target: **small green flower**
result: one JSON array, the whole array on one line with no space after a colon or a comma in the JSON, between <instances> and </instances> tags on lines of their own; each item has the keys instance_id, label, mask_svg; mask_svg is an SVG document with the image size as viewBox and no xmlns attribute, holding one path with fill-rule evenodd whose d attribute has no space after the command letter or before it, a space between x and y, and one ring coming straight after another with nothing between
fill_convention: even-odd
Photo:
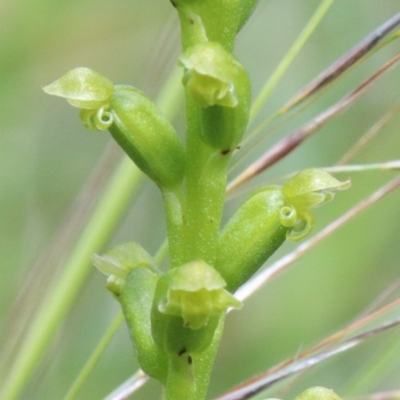
<instances>
[{"instance_id":1,"label":"small green flower","mask_svg":"<svg viewBox=\"0 0 400 400\"><path fill-rule=\"evenodd\" d=\"M199 107L198 112L201 139L208 145L221 151L228 153L238 145L247 127L249 116L251 92L249 78L245 69L234 56L224 49L221 44L214 42L208 42L189 47L180 59L180 63L184 68L183 84L195 103Z\"/></svg>"},{"instance_id":2,"label":"small green flower","mask_svg":"<svg viewBox=\"0 0 400 400\"><path fill-rule=\"evenodd\" d=\"M212 267L203 261L197 260L177 268L173 269L166 274L168 277L168 290L158 303L158 309L161 313L173 316L182 317L184 326L195 330L207 325L210 317L219 315L230 307L241 308L242 303L236 299L228 292L224 289L226 283L218 272Z\"/></svg>"},{"instance_id":3,"label":"small green flower","mask_svg":"<svg viewBox=\"0 0 400 400\"><path fill-rule=\"evenodd\" d=\"M43 88L46 93L66 98L69 103L75 107L81 108L80 117L85 127L91 130L104 130L108 129L117 142L138 167L162 188L174 189L183 181L185 166L185 152L182 144L172 125L156 106L145 94L130 86L114 86L111 81L89 68L77 68L72 70L53 83Z\"/></svg>"},{"instance_id":4,"label":"small green flower","mask_svg":"<svg viewBox=\"0 0 400 400\"><path fill-rule=\"evenodd\" d=\"M287 238L293 240L299 240L307 236L315 225L315 217L310 208L315 208L333 200L336 190L344 190L350 187L350 181L340 182L328 173L324 171L316 169L307 169L298 173L283 185L282 191L289 205L281 209L281 221L282 225L293 228L287 233Z\"/></svg>"},{"instance_id":5,"label":"small green flower","mask_svg":"<svg viewBox=\"0 0 400 400\"><path fill-rule=\"evenodd\" d=\"M237 89L235 87L235 78L242 66L237 60L218 43L213 42L199 44L191 47L183 54L179 61L184 68L183 84L191 94L198 105L202 107L207 107L217 105L228 107L236 107L238 103Z\"/></svg>"},{"instance_id":6,"label":"small green flower","mask_svg":"<svg viewBox=\"0 0 400 400\"><path fill-rule=\"evenodd\" d=\"M117 246L110 250L102 256L95 254L92 257L92 262L99 271L108 276L106 288L118 297L121 293L128 275L133 269L142 267L150 269L153 273L160 274L151 256L138 244L134 242L129 242Z\"/></svg>"},{"instance_id":7,"label":"small green flower","mask_svg":"<svg viewBox=\"0 0 400 400\"><path fill-rule=\"evenodd\" d=\"M287 197L294 206L299 209L310 207L316 207L324 204L334 199L335 191L348 189L351 185L349 180L341 182L325 171L317 169L307 169L298 173L283 185L282 190L283 194Z\"/></svg>"},{"instance_id":8,"label":"small green flower","mask_svg":"<svg viewBox=\"0 0 400 400\"><path fill-rule=\"evenodd\" d=\"M334 191L346 189L350 186L350 181L340 182L324 171L313 169L308 169L297 174L282 187L278 186L268 186L256 191L247 199L230 219L224 227L219 238L216 268L226 281L228 290L232 292L248 280L275 251L288 239L297 241L307 236L315 225L315 215L310 209L323 204L333 199Z\"/></svg>"}]
</instances>

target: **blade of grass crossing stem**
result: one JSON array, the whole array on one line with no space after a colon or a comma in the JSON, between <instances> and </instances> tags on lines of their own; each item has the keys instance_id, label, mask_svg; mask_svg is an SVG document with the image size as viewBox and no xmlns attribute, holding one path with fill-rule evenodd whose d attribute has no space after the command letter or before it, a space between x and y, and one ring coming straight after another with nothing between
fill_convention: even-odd
<instances>
[{"instance_id":1,"label":"blade of grass crossing stem","mask_svg":"<svg viewBox=\"0 0 400 400\"><path fill-rule=\"evenodd\" d=\"M105 244L115 229L118 221L130 202L132 194L141 182L142 174L126 156L121 162L93 213L89 222L65 266L65 271L44 301L24 341L0 393L0 398L4 400L15 400L23 389L25 384L55 333L58 326L68 313L79 290L90 269L90 256ZM176 113L180 94L180 77L179 70L175 69L160 94L157 103L169 119Z\"/></svg>"},{"instance_id":2,"label":"blade of grass crossing stem","mask_svg":"<svg viewBox=\"0 0 400 400\"><path fill-rule=\"evenodd\" d=\"M323 0L303 30L285 56L270 77L264 86L261 92L253 103L250 114L251 121L257 114L264 103L283 76L297 55L323 18L335 0Z\"/></svg>"},{"instance_id":3,"label":"blade of grass crossing stem","mask_svg":"<svg viewBox=\"0 0 400 400\"><path fill-rule=\"evenodd\" d=\"M337 163L337 165L343 165L347 163L351 159L367 144L372 140L391 119L395 117L398 112L400 112L400 104L398 103L393 107L382 117L369 129L367 131L340 159Z\"/></svg>"}]
</instances>

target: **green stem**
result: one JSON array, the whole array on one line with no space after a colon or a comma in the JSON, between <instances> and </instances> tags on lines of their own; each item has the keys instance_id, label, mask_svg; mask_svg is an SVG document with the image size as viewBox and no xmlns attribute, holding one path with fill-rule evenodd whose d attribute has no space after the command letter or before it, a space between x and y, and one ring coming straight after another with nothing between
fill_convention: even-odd
<instances>
[{"instance_id":1,"label":"green stem","mask_svg":"<svg viewBox=\"0 0 400 400\"><path fill-rule=\"evenodd\" d=\"M185 206L184 198L181 187L178 190L172 191L165 189L161 189L163 197L167 222L168 242L171 261L171 266L178 266L182 264L182 244L184 232L183 231L183 222L184 204Z\"/></svg>"},{"instance_id":2,"label":"green stem","mask_svg":"<svg viewBox=\"0 0 400 400\"><path fill-rule=\"evenodd\" d=\"M184 251L185 263L197 259L201 259L212 265L214 264L221 219L224 205L228 163L231 155L213 149L203 142L200 136L200 123L198 107L187 95L187 157L188 161L186 179L186 207L184 216L185 242Z\"/></svg>"},{"instance_id":3,"label":"green stem","mask_svg":"<svg viewBox=\"0 0 400 400\"><path fill-rule=\"evenodd\" d=\"M176 355L170 357L168 368L168 376L165 388L164 399L167 400L185 400L189 399L193 400L198 398L196 395L196 383L194 375L193 361L190 356L184 354L180 356Z\"/></svg>"},{"instance_id":4,"label":"green stem","mask_svg":"<svg viewBox=\"0 0 400 400\"><path fill-rule=\"evenodd\" d=\"M225 315L222 315L220 319L211 344L205 351L199 354L195 353L191 355L189 360L189 355L185 353L180 356L175 356L174 360L171 360L169 367L168 374L167 384L164 391L163 400L204 400L206 396L213 365L218 348L222 337Z\"/></svg>"}]
</instances>

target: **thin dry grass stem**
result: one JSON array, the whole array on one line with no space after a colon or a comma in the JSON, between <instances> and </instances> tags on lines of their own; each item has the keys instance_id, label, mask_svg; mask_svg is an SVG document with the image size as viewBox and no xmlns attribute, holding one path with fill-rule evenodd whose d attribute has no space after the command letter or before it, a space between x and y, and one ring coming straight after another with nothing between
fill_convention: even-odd
<instances>
[{"instance_id":1,"label":"thin dry grass stem","mask_svg":"<svg viewBox=\"0 0 400 400\"><path fill-rule=\"evenodd\" d=\"M391 108L388 112L373 125L344 155L337 163L339 165L344 165L352 158L369 142L376 136L379 132L400 110L400 104L396 104L395 106Z\"/></svg>"},{"instance_id":2,"label":"thin dry grass stem","mask_svg":"<svg viewBox=\"0 0 400 400\"><path fill-rule=\"evenodd\" d=\"M330 85L344 74L354 67L366 57L372 54L392 41L400 37L400 30L397 31L384 41L381 40L399 24L399 13L369 35L361 42L333 63L315 79L294 96L282 107L274 114L268 118L254 129L242 142L243 147L263 129L278 117L284 115L296 106L318 93L320 94L329 88ZM292 119L312 103L311 101L287 120L270 130L260 138L251 146L250 150L246 151L239 160L235 162L234 167L241 160L245 158L251 150L271 133Z\"/></svg>"},{"instance_id":3,"label":"thin dry grass stem","mask_svg":"<svg viewBox=\"0 0 400 400\"><path fill-rule=\"evenodd\" d=\"M371 313L370 314L358 319L346 327L340 330L329 336L314 346L307 349L301 352L295 356L288 359L282 362L267 370L263 375L266 376L278 371L287 366L310 355L315 353L320 350L326 347L330 347L334 345L340 341L346 336L360 328L366 324L371 322L375 319L379 317L400 305L400 298Z\"/></svg>"},{"instance_id":4,"label":"thin dry grass stem","mask_svg":"<svg viewBox=\"0 0 400 400\"><path fill-rule=\"evenodd\" d=\"M355 396L347 397L346 400L396 400L400 399L400 390L391 390L393 391L377 392L379 393L368 394L360 396Z\"/></svg>"},{"instance_id":5,"label":"thin dry grass stem","mask_svg":"<svg viewBox=\"0 0 400 400\"><path fill-rule=\"evenodd\" d=\"M124 400L128 398L132 394L146 383L150 379L142 370L138 370L132 377L127 380L122 384L114 391L104 398L104 400Z\"/></svg>"},{"instance_id":6,"label":"thin dry grass stem","mask_svg":"<svg viewBox=\"0 0 400 400\"><path fill-rule=\"evenodd\" d=\"M300 107L294 112L289 115L285 116L285 119L281 121L263 133L263 135L257 138L258 134L260 134L262 130L272 123L277 117L281 116L277 113L269 117L255 128L245 137L240 146L241 149L249 144L245 151L241 151L239 157L230 165L229 172L230 172L236 168L245 161L247 157L251 154L253 150L272 134L280 129L288 123L293 120L303 112L312 102ZM254 139L253 143L249 143Z\"/></svg>"},{"instance_id":7,"label":"thin dry grass stem","mask_svg":"<svg viewBox=\"0 0 400 400\"><path fill-rule=\"evenodd\" d=\"M272 374L267 371L267 375L264 373L258 375L245 382L216 399L217 400L244 400L252 397L284 379L296 373L306 370L315 365L333 356L346 351L362 343L367 339L375 336L388 330L400 325L400 319L396 319L372 329L359 334L337 345L333 348L329 350L311 357L298 361Z\"/></svg>"},{"instance_id":8,"label":"thin dry grass stem","mask_svg":"<svg viewBox=\"0 0 400 400\"><path fill-rule=\"evenodd\" d=\"M398 279L383 291L363 312L360 316L367 315L371 313L375 310L397 291L399 290L400 286L400 279Z\"/></svg>"},{"instance_id":9,"label":"thin dry grass stem","mask_svg":"<svg viewBox=\"0 0 400 400\"><path fill-rule=\"evenodd\" d=\"M331 82L335 80L377 46L387 34L400 24L400 13L398 13L379 27L365 38L332 64L310 83L290 99L282 108L279 112L284 113L298 104L306 98L307 98L319 91Z\"/></svg>"},{"instance_id":10,"label":"thin dry grass stem","mask_svg":"<svg viewBox=\"0 0 400 400\"><path fill-rule=\"evenodd\" d=\"M305 357L314 353L323 348L334 344L341 340L345 336L358 329L364 325L370 322L399 305L400 305L400 299L397 299L376 311L357 320L343 329L328 337L314 346L301 352L294 357L288 359L278 364L264 372L261 376L265 377L270 375L293 363L297 360L305 358ZM118 387L113 393L108 396L105 400L120 400L127 397L121 397L121 395L128 395L132 394L142 386L146 382L142 382L139 386L137 383L137 377L141 377L145 374L140 370Z\"/></svg>"},{"instance_id":11,"label":"thin dry grass stem","mask_svg":"<svg viewBox=\"0 0 400 400\"><path fill-rule=\"evenodd\" d=\"M249 297L263 286L274 277L285 270L289 266L307 252L336 230L385 196L396 188L400 186L400 175L381 188L380 188L367 198L363 200L356 205L323 229L313 237L307 241L301 244L292 252L283 257L245 283L236 293L235 296L242 301Z\"/></svg>"},{"instance_id":12,"label":"thin dry grass stem","mask_svg":"<svg viewBox=\"0 0 400 400\"><path fill-rule=\"evenodd\" d=\"M390 171L395 171L400 169L400 160L393 160L380 163L363 164L345 165L340 165L318 168L331 173L356 172L363 172L371 170Z\"/></svg>"},{"instance_id":13,"label":"thin dry grass stem","mask_svg":"<svg viewBox=\"0 0 400 400\"><path fill-rule=\"evenodd\" d=\"M314 92L307 93L309 94L300 100L299 104L308 99L310 100L300 108L298 108L297 112L290 114L290 116L266 132L260 137L244 152L240 152L240 157L235 160L230 168L231 171L241 164L252 151L255 148L272 133L292 120L307 108L329 89L329 88L335 81L357 65L368 56L369 56L392 41L400 37L400 30L398 30L384 41L380 41L379 46L375 46L372 51L370 51L344 71L336 76L335 79L331 80L329 84L325 84ZM272 122L276 119L284 115L291 110L283 107L274 114L269 117L250 132L241 143L242 148L248 144L252 139L256 138L258 134ZM338 69L341 66L335 62L331 67L335 64ZM298 102L293 107L298 105Z\"/></svg>"},{"instance_id":14,"label":"thin dry grass stem","mask_svg":"<svg viewBox=\"0 0 400 400\"><path fill-rule=\"evenodd\" d=\"M362 312L353 323L326 338L314 346L282 362L267 370L265 373L272 373L296 361L314 353L318 350L340 341L344 337L360 328L364 325L370 322L388 312L400 304L400 298L378 309L379 304L381 304L399 288L400 284L400 279L387 288ZM293 380L292 384L299 379L302 374L298 374ZM290 384L285 386L285 391L289 390Z\"/></svg>"},{"instance_id":15,"label":"thin dry grass stem","mask_svg":"<svg viewBox=\"0 0 400 400\"><path fill-rule=\"evenodd\" d=\"M326 110L304 126L292 133L288 135L278 142L269 150L247 168L230 183L227 188L228 193L235 189L256 176L283 158L291 152L334 117L346 109L357 100L359 96L369 89L376 80L393 67L400 59L400 54L398 54L386 63L369 78L338 102Z\"/></svg>"}]
</instances>

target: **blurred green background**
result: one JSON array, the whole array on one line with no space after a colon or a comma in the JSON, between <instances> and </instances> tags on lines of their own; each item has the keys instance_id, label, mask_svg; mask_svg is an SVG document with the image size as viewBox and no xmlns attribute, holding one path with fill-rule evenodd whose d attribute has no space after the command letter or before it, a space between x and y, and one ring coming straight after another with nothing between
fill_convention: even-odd
<instances>
[{"instance_id":1,"label":"blurred green background","mask_svg":"<svg viewBox=\"0 0 400 400\"><path fill-rule=\"evenodd\" d=\"M85 131L74 110L64 101L45 95L40 89L74 67L87 66L110 78L113 82L131 84L146 92L154 99L179 54L178 21L168 0L95 1L2 0L0 4L0 267L1 383L11 364L13 346L18 346L25 328L21 323L39 307L40 300L57 278L73 241L56 235L60 227L68 218L70 207L102 157L108 161L85 204L90 208L121 154L105 133ZM325 337L355 318L374 298L399 277L399 249L400 191L384 199L340 230L246 302L244 309L229 316L210 388L210 398ZM59 330L21 398L25 400L62 399L80 369L118 310L118 305L104 288L105 280L94 268L68 318ZM389 0L337 0L259 115L259 123L330 63L399 10L399 3ZM286 159L257 180L261 184L281 175L301 168L331 165L399 99L400 73L398 69L387 74L354 106L323 129ZM312 370L291 383L290 391L281 395L289 398L311 385L327 386L344 395L399 388L400 354L398 331L385 334ZM321 1L313 0L261 0L259 7L239 36L235 53L249 70L255 96ZM161 199L154 185L146 181L138 198L130 207L109 245L135 239L154 253L165 236ZM76 398L90 400L103 398L137 369L127 331L123 326ZM368 77L400 47L397 41L375 55L349 74L310 107L266 140L239 168L244 166L278 139L331 104ZM319 229L394 176L395 172L377 172L342 174L340 178L352 177L352 189L338 195L335 202L317 212ZM398 116L385 126L380 133L352 162L359 163L381 162L400 158L400 120ZM156 382L151 382L136 394L136 399L157 399L161 388ZM182 107L174 123L181 133L185 129ZM295 247L289 242L274 256L275 260ZM227 216L232 212L243 197L238 197L228 203ZM70 227L66 232L75 238L77 232Z\"/></svg>"}]
</instances>

